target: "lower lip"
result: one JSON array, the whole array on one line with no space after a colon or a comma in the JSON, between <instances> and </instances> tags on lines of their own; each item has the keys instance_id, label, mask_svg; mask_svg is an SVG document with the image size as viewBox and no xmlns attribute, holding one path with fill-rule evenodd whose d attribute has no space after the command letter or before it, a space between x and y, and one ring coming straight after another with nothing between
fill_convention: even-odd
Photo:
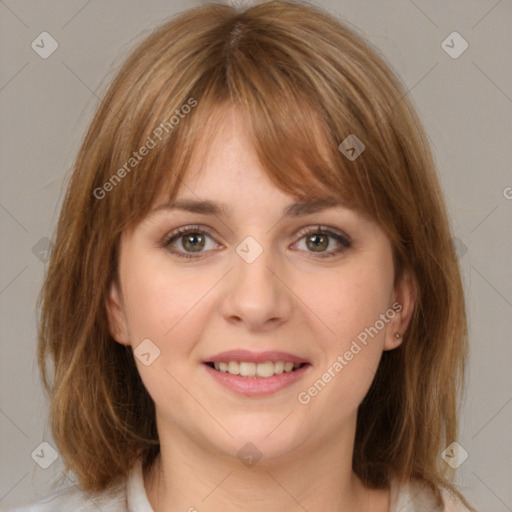
<instances>
[{"instance_id":1,"label":"lower lip","mask_svg":"<svg viewBox=\"0 0 512 512\"><path fill-rule=\"evenodd\" d=\"M228 373L218 371L206 364L202 364L215 380L230 390L242 395L251 397L258 396L267 396L277 392L291 385L302 378L308 371L311 365L307 364L292 372L284 372L281 374L266 378L256 377L244 377L232 375Z\"/></svg>"}]
</instances>

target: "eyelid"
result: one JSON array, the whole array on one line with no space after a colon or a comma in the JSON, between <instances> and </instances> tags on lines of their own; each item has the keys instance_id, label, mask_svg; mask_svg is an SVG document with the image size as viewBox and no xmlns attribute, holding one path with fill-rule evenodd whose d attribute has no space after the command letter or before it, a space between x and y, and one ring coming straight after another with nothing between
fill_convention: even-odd
<instances>
[{"instance_id":1,"label":"eyelid","mask_svg":"<svg viewBox=\"0 0 512 512\"><path fill-rule=\"evenodd\" d=\"M317 224L303 228L297 232L295 236L301 238L306 235L310 233L332 233L337 235L343 238L351 245L352 241L351 237L345 232L337 228L328 225L320 224Z\"/></svg>"},{"instance_id":2,"label":"eyelid","mask_svg":"<svg viewBox=\"0 0 512 512\"><path fill-rule=\"evenodd\" d=\"M208 236L216 241L216 237L213 233L214 230L204 225L185 225L172 230L172 231L165 235L162 241L161 245L165 247L173 238L179 239L181 234L182 237L190 233L202 233Z\"/></svg>"}]
</instances>

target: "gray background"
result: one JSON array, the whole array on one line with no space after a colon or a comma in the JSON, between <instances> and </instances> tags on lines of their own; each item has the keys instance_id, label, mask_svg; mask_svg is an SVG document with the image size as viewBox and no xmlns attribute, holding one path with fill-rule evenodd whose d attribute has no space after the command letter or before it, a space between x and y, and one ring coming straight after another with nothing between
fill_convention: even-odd
<instances>
[{"instance_id":1,"label":"gray background","mask_svg":"<svg viewBox=\"0 0 512 512\"><path fill-rule=\"evenodd\" d=\"M512 511L512 379L510 369L512 357L512 274L510 270L512 202L512 67L512 4L510 0L453 1L401 0L388 1L324 0L317 3L349 22L385 56L402 80L427 129L433 147L460 256L469 314L471 353L467 393L462 412L462 426L458 442L470 455L457 471L460 488L477 508L497 512ZM0 198L1 247L0 300L2 327L0 390L0 510L25 502L52 491L51 483L63 465L60 457L45 470L38 464L50 463L51 449L38 446L44 441L55 447L46 422L47 404L42 392L35 358L36 336L35 303L45 268L45 238L52 238L62 197L79 144L113 73L127 53L151 28L176 11L198 4L181 0L127 1L74 0L70 1L0 0L1 67L0 74L1 143L0 152L2 174ZM60 46L51 56L44 60L30 46L42 31L48 31ZM467 50L455 60L446 53L440 43L455 30L470 44Z\"/></svg>"}]
</instances>

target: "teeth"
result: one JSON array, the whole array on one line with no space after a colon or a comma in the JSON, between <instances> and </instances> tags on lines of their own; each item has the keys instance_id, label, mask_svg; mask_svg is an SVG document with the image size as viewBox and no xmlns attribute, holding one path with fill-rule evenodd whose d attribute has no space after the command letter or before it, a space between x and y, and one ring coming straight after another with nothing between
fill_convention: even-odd
<instances>
[{"instance_id":1,"label":"teeth","mask_svg":"<svg viewBox=\"0 0 512 512\"><path fill-rule=\"evenodd\" d=\"M264 363L259 363L256 368L256 375L259 377L270 377L274 375L274 363L270 362L266 362Z\"/></svg>"},{"instance_id":2,"label":"teeth","mask_svg":"<svg viewBox=\"0 0 512 512\"><path fill-rule=\"evenodd\" d=\"M239 365L240 371L240 375L244 377L246 377L255 376L256 372L256 364L251 362L240 362Z\"/></svg>"},{"instance_id":3,"label":"teeth","mask_svg":"<svg viewBox=\"0 0 512 512\"><path fill-rule=\"evenodd\" d=\"M280 361L274 364L274 373L278 375L283 373L284 369L284 362Z\"/></svg>"},{"instance_id":4,"label":"teeth","mask_svg":"<svg viewBox=\"0 0 512 512\"><path fill-rule=\"evenodd\" d=\"M231 374L236 375L240 374L240 367L239 363L235 361L232 361L228 363L227 367L227 371Z\"/></svg>"},{"instance_id":5,"label":"teeth","mask_svg":"<svg viewBox=\"0 0 512 512\"><path fill-rule=\"evenodd\" d=\"M284 372L288 373L301 366L300 364L295 364L292 362L287 362L279 361L274 363L270 361L261 363L231 361L229 362L224 362L214 363L215 369L222 372L245 377L259 377L264 378L271 377L275 375L279 375Z\"/></svg>"}]
</instances>

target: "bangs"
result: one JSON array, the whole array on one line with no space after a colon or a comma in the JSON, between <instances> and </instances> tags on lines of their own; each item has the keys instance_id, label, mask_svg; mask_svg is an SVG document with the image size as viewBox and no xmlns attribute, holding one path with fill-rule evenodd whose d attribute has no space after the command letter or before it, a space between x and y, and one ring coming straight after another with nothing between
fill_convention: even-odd
<instances>
[{"instance_id":1,"label":"bangs","mask_svg":"<svg viewBox=\"0 0 512 512\"><path fill-rule=\"evenodd\" d=\"M319 114L304 97L295 99L281 92L282 98L269 94L275 100L283 99L277 111L264 102L254 103L252 98L245 98L229 90L230 97L220 95L216 90L211 89L198 99L198 106L171 143L163 151L164 164L155 168L153 172L160 174L162 185L156 189L160 195L164 189L166 199L173 200L182 189L187 173L203 167L203 162L214 139L221 129L222 122L234 108L239 112L244 120L255 152L265 174L277 188L299 200L307 199L328 198L343 202L346 206L354 208L363 203L354 192L353 178L357 174L342 165L339 152L324 121ZM196 163L195 168L191 167L192 158Z\"/></svg>"},{"instance_id":2,"label":"bangs","mask_svg":"<svg viewBox=\"0 0 512 512\"><path fill-rule=\"evenodd\" d=\"M236 51L227 41L223 51L217 50L216 59L206 49L202 58L194 57L202 62L204 69L187 93L178 98L175 90L163 91L160 83L172 83L171 76L158 81L159 91L145 90L137 107L132 122L139 127L138 138L131 143L134 148L141 147L163 121L168 120L192 99L196 104L149 154L123 185L121 211L130 213L119 222L119 231L133 227L144 218L158 197L165 194L166 200L173 200L181 190L192 159L205 156L223 117L231 108L236 108L241 114L264 172L275 186L299 200L325 198L338 201L368 217L375 218L382 213L387 203L377 205L370 185L369 170L373 157L371 150L362 158L351 161L339 151L338 146L344 138L356 131L361 138L363 114L354 116L354 104L343 104L343 97L338 97L335 111L331 116L324 105L332 104L333 91L315 90L312 82L288 55L288 68L282 65L283 56L277 53L271 41L260 41L254 45L244 44L238 35ZM148 88L154 89L155 79L147 79Z\"/></svg>"}]
</instances>

